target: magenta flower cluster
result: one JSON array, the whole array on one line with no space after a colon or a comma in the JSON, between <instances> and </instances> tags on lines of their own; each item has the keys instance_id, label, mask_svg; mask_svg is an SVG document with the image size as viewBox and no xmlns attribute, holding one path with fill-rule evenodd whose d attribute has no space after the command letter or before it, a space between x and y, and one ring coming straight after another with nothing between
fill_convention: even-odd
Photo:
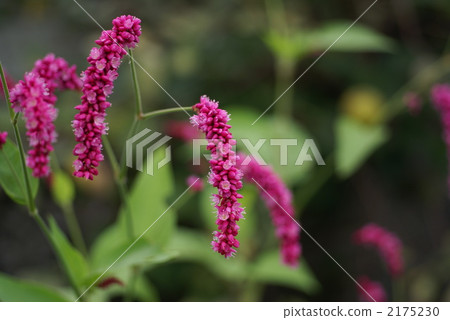
<instances>
[{"instance_id":1,"label":"magenta flower cluster","mask_svg":"<svg viewBox=\"0 0 450 320\"><path fill-rule=\"evenodd\" d=\"M210 100L207 96L202 96L199 103L193 106L193 110L198 114L191 117L191 121L193 125L198 127L206 136L208 142L207 149L211 152L209 181L219 192L212 196L213 203L217 211L217 218L216 223L219 230L214 232L214 237L212 243L213 250L227 257L233 256L239 246L239 242L236 238L239 228L237 222L243 218L244 210L238 200L243 197L236 191L242 188L242 184L241 180L243 176L242 172L236 167L237 156L232 149L236 142L233 138L229 130L231 127L227 122L231 119L225 110L219 108L218 102Z\"/></svg>"},{"instance_id":2,"label":"magenta flower cluster","mask_svg":"<svg viewBox=\"0 0 450 320\"><path fill-rule=\"evenodd\" d=\"M240 169L244 172L244 177L247 181L256 185L260 191L261 198L263 199L269 209L273 223L276 229L276 235L280 241L282 261L285 264L292 267L296 267L301 254L300 237L300 233L301 229L295 220L295 211L292 204L292 195L290 191L277 174L273 170L270 166L264 166L259 164L253 157L248 164L241 163ZM245 159L246 155L240 155L241 160Z\"/></svg>"},{"instance_id":3,"label":"magenta flower cluster","mask_svg":"<svg viewBox=\"0 0 450 320\"><path fill-rule=\"evenodd\" d=\"M0 149L1 151L3 147L7 140L8 132L4 131L6 132L0 132Z\"/></svg>"},{"instance_id":4,"label":"magenta flower cluster","mask_svg":"<svg viewBox=\"0 0 450 320\"><path fill-rule=\"evenodd\" d=\"M431 93L431 99L436 108L439 112L441 116L441 120L443 128L443 138L446 145L447 151L448 169L449 171L447 181L449 191L450 193L450 84L437 84L432 88Z\"/></svg>"},{"instance_id":5,"label":"magenta flower cluster","mask_svg":"<svg viewBox=\"0 0 450 320\"><path fill-rule=\"evenodd\" d=\"M50 172L49 163L50 159L49 155L53 148L53 144L56 140L56 136L55 128L53 123L57 116L57 110L53 107L57 99L54 93L55 89L66 90L64 89L76 90L81 88L81 82L76 73L76 66L71 66L62 58L56 57L52 54L49 54L41 60L36 61L35 65L30 73L25 74L24 79L20 81L11 91L11 95L10 99L12 106L16 112L22 112L26 121L27 135L29 139L30 148L27 159L27 166L32 169L33 176L38 177L46 177Z\"/></svg>"},{"instance_id":6,"label":"magenta flower cluster","mask_svg":"<svg viewBox=\"0 0 450 320\"><path fill-rule=\"evenodd\" d=\"M358 287L358 291L359 299L364 302L373 302L374 299L377 302L387 302L387 295L384 288L379 282L370 280L367 276L362 276L357 279L358 284L364 289Z\"/></svg>"},{"instance_id":7,"label":"magenta flower cluster","mask_svg":"<svg viewBox=\"0 0 450 320\"><path fill-rule=\"evenodd\" d=\"M95 43L101 47L93 47L87 60L90 65L85 71L82 76L83 85L82 89L83 95L81 99L82 103L74 108L78 110L72 123L77 143L72 153L78 158L74 161L74 176L81 177L92 180L94 176L98 174L97 168L99 164L104 158L102 154L102 135L106 134L108 127L105 121L106 109L112 104L107 101L107 97L112 93L114 81L118 75L117 70L121 63L122 58L127 54L125 48L134 48L139 41L139 37L141 34L141 20L135 17L128 15L124 15L112 20L113 26L112 30L103 31L101 36Z\"/></svg>"},{"instance_id":8,"label":"magenta flower cluster","mask_svg":"<svg viewBox=\"0 0 450 320\"><path fill-rule=\"evenodd\" d=\"M398 276L403 272L404 266L403 255L402 257L403 246L401 241L396 235L373 223L371 223L364 226L355 232L353 236L353 239L356 244L361 245L371 246L375 247L384 260L392 276Z\"/></svg>"}]
</instances>

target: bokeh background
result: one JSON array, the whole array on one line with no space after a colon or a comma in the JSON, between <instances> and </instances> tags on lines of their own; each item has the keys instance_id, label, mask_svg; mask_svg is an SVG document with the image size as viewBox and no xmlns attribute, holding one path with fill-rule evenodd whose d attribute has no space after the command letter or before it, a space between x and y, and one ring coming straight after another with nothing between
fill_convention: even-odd
<instances>
[{"instance_id":1,"label":"bokeh background","mask_svg":"<svg viewBox=\"0 0 450 320\"><path fill-rule=\"evenodd\" d=\"M299 168L292 165L275 167L292 190L298 215L303 226L352 276L367 275L383 283L392 301L450 301L450 214L447 184L447 162L439 116L429 102L429 90L434 83L449 81L450 37L450 2L443 0L381 0L274 105L254 127L249 126L372 2L356 0L350 1L244 1L78 0L102 26L109 30L113 18L122 14L133 14L142 19L143 32L140 45L135 51L135 59L183 106L193 105L203 93L215 99L231 113L236 138L256 139L262 137L314 139L327 164L323 167L309 165ZM206 217L209 188L205 193L192 195L171 213L178 218L170 239L187 230L202 253L197 255L172 243L170 249L192 256L175 256L144 269L144 278L148 288L139 300L186 301L353 301L358 299L355 284L308 236L302 234L302 267L299 272L283 268L266 253L276 252L277 245L266 209L261 204L249 204L246 238L249 244L233 262L218 260L209 249L211 226ZM0 5L0 59L7 73L17 82L35 61L52 52L78 67L80 72L87 67L86 57L100 33L99 27L71 0L1 0ZM57 286L67 285L51 249L23 207L18 207L0 190L0 273ZM109 162L105 161L95 182L75 181L77 195L73 205L89 247L106 227L115 221L120 205ZM375 222L398 235L405 245L406 274L393 282L375 251L354 247L350 234L367 222ZM111 99L113 106L109 109L110 138L115 150L120 152L133 117L134 102L129 61L125 59ZM58 95L59 116L57 121L58 141L55 148L60 167L70 174L74 141L70 125L79 99L79 93L67 92ZM172 145L174 160L171 164L175 183L169 199L173 199L184 190L186 177L191 173L189 145L176 140ZM142 70L138 70L145 111L177 106ZM63 230L67 230L61 210L52 199L49 183L42 181L38 199L41 214L54 216ZM145 122L140 125L165 133L170 120L188 121L184 112ZM417 92L422 104L421 112L410 112L402 99L407 92ZM0 110L0 129L10 131L8 112L3 101ZM105 300L123 300L121 293L111 290ZM263 258L269 262L254 269L248 269ZM259 269L257 280L245 275ZM248 188L249 199L256 194L256 189Z\"/></svg>"}]
</instances>

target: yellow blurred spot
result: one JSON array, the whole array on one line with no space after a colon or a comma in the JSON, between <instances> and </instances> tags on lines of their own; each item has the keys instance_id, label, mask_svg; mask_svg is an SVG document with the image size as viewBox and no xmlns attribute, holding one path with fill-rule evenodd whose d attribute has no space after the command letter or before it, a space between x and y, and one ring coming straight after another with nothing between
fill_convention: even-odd
<instances>
[{"instance_id":1,"label":"yellow blurred spot","mask_svg":"<svg viewBox=\"0 0 450 320\"><path fill-rule=\"evenodd\" d=\"M380 92L373 88L369 87L353 87L344 92L340 101L340 106L342 111L349 116L363 123L370 124L380 123L383 118L383 112L382 105L384 101L383 97Z\"/></svg>"}]
</instances>

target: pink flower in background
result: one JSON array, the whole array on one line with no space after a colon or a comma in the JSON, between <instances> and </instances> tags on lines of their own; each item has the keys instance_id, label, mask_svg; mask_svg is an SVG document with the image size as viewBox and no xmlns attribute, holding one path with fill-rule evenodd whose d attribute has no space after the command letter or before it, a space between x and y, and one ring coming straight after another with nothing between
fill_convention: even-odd
<instances>
[{"instance_id":1,"label":"pink flower in background","mask_svg":"<svg viewBox=\"0 0 450 320\"><path fill-rule=\"evenodd\" d=\"M196 139L200 137L198 130L192 126L189 122L183 121L170 121L166 126L166 131L169 136L182 140L186 142L190 142L194 139Z\"/></svg>"},{"instance_id":2,"label":"pink flower in background","mask_svg":"<svg viewBox=\"0 0 450 320\"><path fill-rule=\"evenodd\" d=\"M370 280L367 276L362 276L357 279L357 282L362 286L364 290L362 290L358 285L358 295L360 300L364 302L373 302L373 298L377 302L387 302L387 295L382 285L378 282Z\"/></svg>"},{"instance_id":3,"label":"pink flower in background","mask_svg":"<svg viewBox=\"0 0 450 320\"><path fill-rule=\"evenodd\" d=\"M354 242L359 245L366 245L375 247L383 258L392 276L399 276L403 271L404 267L404 263L402 255L403 246L400 240L396 235L375 224L371 223L364 226L355 232L353 236Z\"/></svg>"},{"instance_id":4,"label":"pink flower in background","mask_svg":"<svg viewBox=\"0 0 450 320\"><path fill-rule=\"evenodd\" d=\"M403 97L403 103L405 104L412 115L416 115L421 112L422 106L422 101L420 97L417 93L413 92L407 92Z\"/></svg>"},{"instance_id":5,"label":"pink flower in background","mask_svg":"<svg viewBox=\"0 0 450 320\"><path fill-rule=\"evenodd\" d=\"M7 140L8 132L4 131L6 132L0 132L0 150L2 149L4 144L5 144Z\"/></svg>"},{"instance_id":6,"label":"pink flower in background","mask_svg":"<svg viewBox=\"0 0 450 320\"><path fill-rule=\"evenodd\" d=\"M57 115L57 111L48 100L49 93L46 81L35 73L26 73L24 78L11 91L11 101L13 109L17 112L22 112L26 121L27 136L28 136L31 149L28 153L27 164L32 170L33 176L38 177L43 177L48 175L50 171L49 165L49 154L53 149L52 143L56 140L55 128L53 122Z\"/></svg>"},{"instance_id":7,"label":"pink flower in background","mask_svg":"<svg viewBox=\"0 0 450 320\"><path fill-rule=\"evenodd\" d=\"M292 195L290 191L277 174L273 170L270 166L261 166L254 158L246 165L241 165L240 168L244 173L244 178L249 182L255 184L260 191L260 195L269 209L276 231L276 235L280 241L282 259L283 263L292 267L298 266L298 261L301 254L300 237L300 226L292 219L295 219L295 211L292 204ZM243 160L246 156L241 154L239 159Z\"/></svg>"},{"instance_id":8,"label":"pink flower in background","mask_svg":"<svg viewBox=\"0 0 450 320\"><path fill-rule=\"evenodd\" d=\"M203 190L204 186L203 180L201 180L198 176L192 175L187 178L186 183L189 186L191 186L191 189L196 192L199 192Z\"/></svg>"},{"instance_id":9,"label":"pink flower in background","mask_svg":"<svg viewBox=\"0 0 450 320\"><path fill-rule=\"evenodd\" d=\"M27 135L29 139L30 148L27 159L27 164L32 170L34 177L46 177L50 173L49 162L50 160L49 155L53 148L52 143L56 142L56 133L53 123L57 116L57 110L53 107L57 99L54 93L55 89L63 90L68 89L77 90L81 88L81 82L76 73L76 66L71 66L62 58L56 58L53 54L49 54L41 60L36 61L35 66L31 72L25 75L24 80L19 82L11 91L11 95L10 99L13 107L16 112L23 112L26 121Z\"/></svg>"},{"instance_id":10,"label":"pink flower in background","mask_svg":"<svg viewBox=\"0 0 450 320\"><path fill-rule=\"evenodd\" d=\"M213 194L212 198L214 206L217 210L217 218L216 222L219 231L215 231L212 243L213 250L227 257L233 256L239 246L239 242L235 238L238 233L239 227L237 223L243 216L244 210L238 200L243 197L236 191L242 188L242 173L235 165L237 157L232 148L236 143L229 130L231 126L227 124L230 119L228 113L224 110L219 108L218 102L212 101L206 96L202 96L199 103L193 106L193 110L198 114L191 117L192 124L204 132L208 141L207 149L211 152L209 183L218 189L218 194Z\"/></svg>"},{"instance_id":11,"label":"pink flower in background","mask_svg":"<svg viewBox=\"0 0 450 320\"><path fill-rule=\"evenodd\" d=\"M94 176L98 174L97 168L99 164L104 158L102 154L102 135L106 134L108 129L105 119L106 115L106 109L112 104L107 101L107 97L112 93L114 80L118 77L117 70L121 63L122 58L127 54L125 48L134 48L139 41L139 37L141 34L141 20L135 17L124 15L112 20L113 26L112 30L107 31L103 31L101 36L95 43L101 47L93 47L87 59L90 65L84 72L82 76L83 84L82 91L83 93L81 105L75 107L78 111L72 123L77 143L72 153L78 158L74 161L74 176L81 177L92 180Z\"/></svg>"},{"instance_id":12,"label":"pink flower in background","mask_svg":"<svg viewBox=\"0 0 450 320\"><path fill-rule=\"evenodd\" d=\"M449 171L447 181L449 191L450 189L450 84L437 84L432 88L431 93L431 99L437 110L440 112L443 129L443 135L447 150L448 170Z\"/></svg>"}]
</instances>

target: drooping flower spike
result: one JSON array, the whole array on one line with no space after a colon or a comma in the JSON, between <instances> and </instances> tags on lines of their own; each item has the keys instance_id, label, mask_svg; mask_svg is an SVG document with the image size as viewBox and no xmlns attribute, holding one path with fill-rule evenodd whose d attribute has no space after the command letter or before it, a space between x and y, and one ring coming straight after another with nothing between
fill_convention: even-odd
<instances>
[{"instance_id":1,"label":"drooping flower spike","mask_svg":"<svg viewBox=\"0 0 450 320\"><path fill-rule=\"evenodd\" d=\"M135 47L139 41L139 37L141 34L141 20L135 17L123 15L112 20L113 28L107 31L103 31L100 37L96 42L99 47L93 47L87 60L90 65L84 72L82 76L83 82L81 104L75 107L78 111L72 123L77 143L72 153L78 158L74 161L74 176L81 177L92 180L94 176L98 174L97 168L99 164L104 158L102 154L102 135L106 134L108 127L105 121L106 113L106 109L112 104L107 101L107 97L112 93L114 80L118 77L117 69L119 68L122 59L127 53L125 49Z\"/></svg>"},{"instance_id":2,"label":"drooping flower spike","mask_svg":"<svg viewBox=\"0 0 450 320\"><path fill-rule=\"evenodd\" d=\"M240 153L240 169L243 171L245 180L250 183L255 184L259 191L261 197L269 209L276 231L276 235L280 241L281 255L283 263L289 266L294 267L298 266L298 263L301 252L300 239L300 226L292 219L295 219L295 211L292 204L292 195L290 191L277 174L273 170L270 166L264 166L259 164L255 159L251 158L247 165L246 160L247 156Z\"/></svg>"},{"instance_id":3,"label":"drooping flower spike","mask_svg":"<svg viewBox=\"0 0 450 320\"><path fill-rule=\"evenodd\" d=\"M227 122L231 119L225 110L219 108L218 102L211 100L206 96L202 96L199 103L193 106L193 110L198 114L191 117L191 121L193 125L198 127L205 135L208 142L207 149L211 152L209 181L219 192L212 195L213 204L217 211L217 218L216 223L219 230L214 232L214 237L212 243L213 250L228 258L228 257L233 256L239 246L239 242L236 238L239 228L237 222L243 218L244 210L238 200L243 197L237 191L242 188L242 172L235 166L237 157L232 148L236 143L229 130L231 127Z\"/></svg>"},{"instance_id":4,"label":"drooping flower spike","mask_svg":"<svg viewBox=\"0 0 450 320\"><path fill-rule=\"evenodd\" d=\"M361 289L358 285L358 295L360 300L364 302L373 302L374 299L377 302L387 302L387 295L385 290L379 282L370 280L367 276L362 276L357 279L358 284L364 289Z\"/></svg>"},{"instance_id":5,"label":"drooping flower spike","mask_svg":"<svg viewBox=\"0 0 450 320\"><path fill-rule=\"evenodd\" d=\"M431 93L431 99L436 108L440 114L441 118L441 122L443 127L443 138L446 145L447 150L448 172L448 176L447 181L449 193L450 195L450 84L437 84L432 88Z\"/></svg>"},{"instance_id":6,"label":"drooping flower spike","mask_svg":"<svg viewBox=\"0 0 450 320\"><path fill-rule=\"evenodd\" d=\"M403 272L404 266L403 255L402 257L403 246L401 241L396 235L373 223L371 223L364 226L355 232L353 236L353 240L356 244L361 245L371 246L375 247L384 260L392 276L398 276Z\"/></svg>"},{"instance_id":7,"label":"drooping flower spike","mask_svg":"<svg viewBox=\"0 0 450 320\"><path fill-rule=\"evenodd\" d=\"M53 54L49 54L41 60L36 61L35 65L30 73L25 74L24 79L20 81L11 91L10 101L15 112L22 112L26 121L27 135L29 139L30 148L27 159L27 164L32 170L33 176L40 178L48 176L50 172L49 163L50 159L49 155L53 148L52 144L56 141L56 136L55 128L53 123L57 116L57 111L54 106L57 99L54 93L55 89L66 90L64 89L77 90L81 89L81 82L76 73L76 66L71 66L62 58L56 58Z\"/></svg>"}]
</instances>

